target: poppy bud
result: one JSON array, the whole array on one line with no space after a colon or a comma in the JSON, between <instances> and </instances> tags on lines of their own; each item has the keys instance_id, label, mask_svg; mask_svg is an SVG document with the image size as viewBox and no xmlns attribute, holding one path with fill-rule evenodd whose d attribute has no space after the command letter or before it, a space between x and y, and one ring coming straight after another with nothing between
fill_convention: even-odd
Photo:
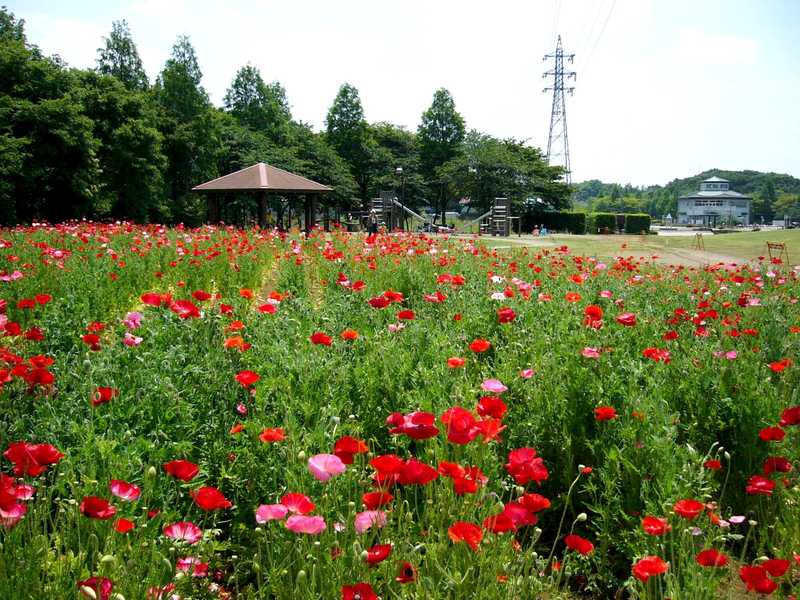
<instances>
[{"instance_id":1,"label":"poppy bud","mask_svg":"<svg viewBox=\"0 0 800 600\"><path fill-rule=\"evenodd\" d=\"M361 544L357 541L356 540L353 544L353 550L355 555L360 556L362 552L362 548Z\"/></svg>"},{"instance_id":2,"label":"poppy bud","mask_svg":"<svg viewBox=\"0 0 800 600\"><path fill-rule=\"evenodd\" d=\"M112 600L125 600L125 598L122 594L116 593L115 593L111 595Z\"/></svg>"},{"instance_id":3,"label":"poppy bud","mask_svg":"<svg viewBox=\"0 0 800 600\"><path fill-rule=\"evenodd\" d=\"M259 563L255 562L252 564L252 568L256 573L260 573L261 571L261 566Z\"/></svg>"},{"instance_id":4,"label":"poppy bud","mask_svg":"<svg viewBox=\"0 0 800 600\"><path fill-rule=\"evenodd\" d=\"M157 475L157 470L155 466L149 466L145 474L147 479L154 479Z\"/></svg>"},{"instance_id":5,"label":"poppy bud","mask_svg":"<svg viewBox=\"0 0 800 600\"><path fill-rule=\"evenodd\" d=\"M364 550L360 553L360 557L362 561L367 561L369 554L370 553L365 550Z\"/></svg>"},{"instance_id":6,"label":"poppy bud","mask_svg":"<svg viewBox=\"0 0 800 600\"><path fill-rule=\"evenodd\" d=\"M525 494L525 489L523 486L517 485L515 488L516 494L519 496L521 496Z\"/></svg>"},{"instance_id":7,"label":"poppy bud","mask_svg":"<svg viewBox=\"0 0 800 600\"><path fill-rule=\"evenodd\" d=\"M79 588L82 594L91 600L97 600L97 596L95 590L87 586L82 586Z\"/></svg>"},{"instance_id":8,"label":"poppy bud","mask_svg":"<svg viewBox=\"0 0 800 600\"><path fill-rule=\"evenodd\" d=\"M113 564L117 561L116 560L114 556L109 554L105 554L100 560L100 562L106 564Z\"/></svg>"},{"instance_id":9,"label":"poppy bud","mask_svg":"<svg viewBox=\"0 0 800 600\"><path fill-rule=\"evenodd\" d=\"M307 455L305 451L300 451L297 456L298 460L304 461L307 457Z\"/></svg>"},{"instance_id":10,"label":"poppy bud","mask_svg":"<svg viewBox=\"0 0 800 600\"><path fill-rule=\"evenodd\" d=\"M334 425L339 425L340 423L340 418L337 416L333 416L330 418L330 422Z\"/></svg>"},{"instance_id":11,"label":"poppy bud","mask_svg":"<svg viewBox=\"0 0 800 600\"><path fill-rule=\"evenodd\" d=\"M305 570L300 570L297 574L296 581L296 585L302 590L305 585L307 574Z\"/></svg>"},{"instance_id":12,"label":"poppy bud","mask_svg":"<svg viewBox=\"0 0 800 600\"><path fill-rule=\"evenodd\" d=\"M580 522L584 522L586 521L588 517L586 513L585 512L581 512L576 518L576 521Z\"/></svg>"},{"instance_id":13,"label":"poppy bud","mask_svg":"<svg viewBox=\"0 0 800 600\"><path fill-rule=\"evenodd\" d=\"M753 520L749 520L748 522L750 526L755 526L759 523L757 521Z\"/></svg>"},{"instance_id":14,"label":"poppy bud","mask_svg":"<svg viewBox=\"0 0 800 600\"><path fill-rule=\"evenodd\" d=\"M724 455L725 459L729 461L730 461L731 457L730 453L726 451L725 450Z\"/></svg>"}]
</instances>

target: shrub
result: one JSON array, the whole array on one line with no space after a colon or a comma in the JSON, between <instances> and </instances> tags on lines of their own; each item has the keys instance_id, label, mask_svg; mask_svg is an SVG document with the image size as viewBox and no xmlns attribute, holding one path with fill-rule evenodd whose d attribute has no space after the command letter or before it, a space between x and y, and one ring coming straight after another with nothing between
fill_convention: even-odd
<instances>
[{"instance_id":1,"label":"shrub","mask_svg":"<svg viewBox=\"0 0 800 600\"><path fill-rule=\"evenodd\" d=\"M521 220L523 231L529 232L535 228L543 226L552 231L568 232L574 234L584 234L586 231L586 214L581 212L565 211L549 211L523 214Z\"/></svg>"},{"instance_id":2,"label":"shrub","mask_svg":"<svg viewBox=\"0 0 800 600\"><path fill-rule=\"evenodd\" d=\"M625 228L624 226L625 233L634 234L638 234L644 232L648 232L650 228L650 223L651 219L649 215L645 214L626 214L625 217Z\"/></svg>"},{"instance_id":3,"label":"shrub","mask_svg":"<svg viewBox=\"0 0 800 600\"><path fill-rule=\"evenodd\" d=\"M586 229L590 233L614 233L617 228L617 215L614 213L593 213L590 215L591 219L591 225Z\"/></svg>"}]
</instances>

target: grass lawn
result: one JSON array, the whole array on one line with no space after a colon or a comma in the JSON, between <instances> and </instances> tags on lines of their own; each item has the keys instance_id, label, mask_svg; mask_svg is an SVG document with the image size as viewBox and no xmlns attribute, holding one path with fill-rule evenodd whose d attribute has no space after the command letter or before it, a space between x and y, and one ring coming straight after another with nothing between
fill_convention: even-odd
<instances>
[{"instance_id":1,"label":"grass lawn","mask_svg":"<svg viewBox=\"0 0 800 600\"><path fill-rule=\"evenodd\" d=\"M698 264L728 260L741 261L755 260L767 254L766 241L787 243L790 261L800 261L800 230L779 230L773 231L747 232L704 236L705 253L694 250L695 238L691 236L590 235L550 235L544 238L530 236L499 238L484 235L481 239L491 247L518 245L549 247L567 245L574 254L585 254L599 257L628 256L660 256L662 262L682 262L690 264Z\"/></svg>"}]
</instances>

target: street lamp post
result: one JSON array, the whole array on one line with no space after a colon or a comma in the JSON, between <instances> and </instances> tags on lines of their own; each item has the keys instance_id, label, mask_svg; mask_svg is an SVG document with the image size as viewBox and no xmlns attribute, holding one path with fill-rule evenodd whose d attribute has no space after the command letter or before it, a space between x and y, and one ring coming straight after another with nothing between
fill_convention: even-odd
<instances>
[{"instance_id":1,"label":"street lamp post","mask_svg":"<svg viewBox=\"0 0 800 600\"><path fill-rule=\"evenodd\" d=\"M400 178L401 190L400 201L405 207L404 188L404 172L403 167L399 166L395 170L395 174ZM404 211L403 217L404 229L406 229L405 225L406 219L405 211Z\"/></svg>"}]
</instances>

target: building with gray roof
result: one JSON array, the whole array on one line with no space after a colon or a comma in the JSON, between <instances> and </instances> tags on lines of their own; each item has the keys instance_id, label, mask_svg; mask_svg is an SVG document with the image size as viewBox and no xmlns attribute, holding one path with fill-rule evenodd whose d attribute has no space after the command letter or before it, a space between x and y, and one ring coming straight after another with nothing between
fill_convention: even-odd
<instances>
[{"instance_id":1,"label":"building with gray roof","mask_svg":"<svg viewBox=\"0 0 800 600\"><path fill-rule=\"evenodd\" d=\"M712 227L737 224L747 226L751 224L751 211L752 197L730 190L730 181L717 177L712 177L701 182L699 191L689 195L681 196L678 200L677 224Z\"/></svg>"}]
</instances>

